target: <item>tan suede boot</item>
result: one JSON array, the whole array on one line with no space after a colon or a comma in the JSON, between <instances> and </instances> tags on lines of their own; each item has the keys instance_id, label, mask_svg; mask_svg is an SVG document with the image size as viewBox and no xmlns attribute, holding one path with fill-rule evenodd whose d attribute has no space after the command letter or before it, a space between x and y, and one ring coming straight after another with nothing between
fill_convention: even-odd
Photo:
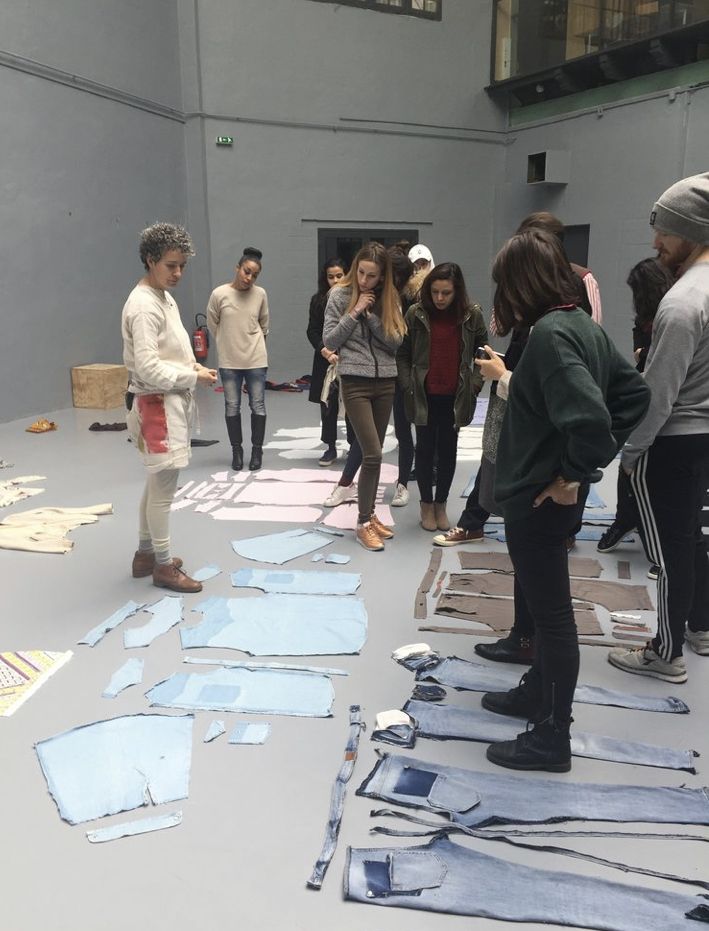
<instances>
[{"instance_id":1,"label":"tan suede boot","mask_svg":"<svg viewBox=\"0 0 709 931\"><path fill-rule=\"evenodd\" d=\"M451 525L446 512L446 502L438 503L434 503L434 511L436 528L441 531L448 531Z\"/></svg>"},{"instance_id":2,"label":"tan suede boot","mask_svg":"<svg viewBox=\"0 0 709 931\"><path fill-rule=\"evenodd\" d=\"M420 502L420 511L421 515L420 524L423 529L431 532L439 529L436 522L435 512L433 503Z\"/></svg>"}]
</instances>

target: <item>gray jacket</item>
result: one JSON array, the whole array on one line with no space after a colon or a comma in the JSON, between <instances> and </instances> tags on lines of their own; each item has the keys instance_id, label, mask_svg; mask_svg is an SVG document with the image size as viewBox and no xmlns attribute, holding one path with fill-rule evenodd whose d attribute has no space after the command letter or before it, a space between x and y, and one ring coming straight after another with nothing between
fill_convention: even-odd
<instances>
[{"instance_id":1,"label":"gray jacket","mask_svg":"<svg viewBox=\"0 0 709 931\"><path fill-rule=\"evenodd\" d=\"M397 377L396 352L403 338L399 336L388 337L383 330L379 306L376 302L372 311L356 319L345 313L352 296L352 289L348 287L335 287L330 291L325 312L322 344L339 355L338 374L374 378Z\"/></svg>"},{"instance_id":2,"label":"gray jacket","mask_svg":"<svg viewBox=\"0 0 709 931\"><path fill-rule=\"evenodd\" d=\"M702 262L691 267L663 298L653 323L652 340L644 373L645 379L652 392L651 404L646 417L630 437L623 450L621 463L630 469L658 436L665 436L709 433L709 262Z\"/></svg>"}]
</instances>

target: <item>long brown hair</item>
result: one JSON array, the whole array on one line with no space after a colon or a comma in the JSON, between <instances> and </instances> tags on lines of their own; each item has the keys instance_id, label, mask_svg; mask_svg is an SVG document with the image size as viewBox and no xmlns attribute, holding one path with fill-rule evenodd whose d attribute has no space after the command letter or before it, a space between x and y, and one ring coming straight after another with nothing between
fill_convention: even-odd
<instances>
[{"instance_id":1,"label":"long brown hair","mask_svg":"<svg viewBox=\"0 0 709 931\"><path fill-rule=\"evenodd\" d=\"M406 331L398 293L395 287L393 277L391 259L385 247L378 242L368 242L358 251L353 260L349 271L337 286L352 288L352 296L349 304L345 312L349 312L356 304L360 296L360 292L357 277L357 269L361 261L368 261L377 265L380 270L382 277L378 289L381 288L378 300L381 311L382 327L387 337L399 336L403 337Z\"/></svg>"},{"instance_id":2,"label":"long brown hair","mask_svg":"<svg viewBox=\"0 0 709 931\"><path fill-rule=\"evenodd\" d=\"M461 268L455 263L449 262L437 265L429 272L421 287L420 294L420 301L429 317L433 316L437 313L432 296L432 286L435 281L442 280L450 281L454 289L454 297L450 309L455 314L458 324L462 322L470 306L470 302Z\"/></svg>"},{"instance_id":3,"label":"long brown hair","mask_svg":"<svg viewBox=\"0 0 709 931\"><path fill-rule=\"evenodd\" d=\"M495 322L500 335L506 335L516 324L533 325L553 307L578 304L578 282L568 263L560 243L556 236L538 229L530 229L512 237L502 246L493 263L492 276L497 286L494 303Z\"/></svg>"}]
</instances>

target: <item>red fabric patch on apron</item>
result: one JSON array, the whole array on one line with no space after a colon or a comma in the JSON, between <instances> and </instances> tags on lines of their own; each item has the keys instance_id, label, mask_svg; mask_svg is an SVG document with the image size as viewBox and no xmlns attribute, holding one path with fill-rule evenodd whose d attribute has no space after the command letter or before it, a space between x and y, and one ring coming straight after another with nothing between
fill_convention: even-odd
<instances>
[{"instance_id":1,"label":"red fabric patch on apron","mask_svg":"<svg viewBox=\"0 0 709 931\"><path fill-rule=\"evenodd\" d=\"M141 434L148 453L157 454L169 452L167 419L165 410L163 394L148 394L136 396L140 418Z\"/></svg>"}]
</instances>

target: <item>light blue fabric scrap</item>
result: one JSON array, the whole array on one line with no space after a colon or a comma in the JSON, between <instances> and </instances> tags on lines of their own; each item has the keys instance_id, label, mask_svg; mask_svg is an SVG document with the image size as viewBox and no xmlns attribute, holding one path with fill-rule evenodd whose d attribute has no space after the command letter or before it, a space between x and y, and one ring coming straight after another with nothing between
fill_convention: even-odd
<instances>
[{"instance_id":1,"label":"light blue fabric scrap","mask_svg":"<svg viewBox=\"0 0 709 931\"><path fill-rule=\"evenodd\" d=\"M237 725L232 731L228 738L229 744L240 744L259 745L264 743L270 737L271 731L271 723L262 724L245 722Z\"/></svg>"},{"instance_id":2,"label":"light blue fabric scrap","mask_svg":"<svg viewBox=\"0 0 709 931\"><path fill-rule=\"evenodd\" d=\"M284 532L239 540L235 540L231 542L234 552L243 557L256 561L280 565L299 556L305 555L333 543L330 538L319 531L308 531L301 528L289 530Z\"/></svg>"},{"instance_id":3,"label":"light blue fabric scrap","mask_svg":"<svg viewBox=\"0 0 709 931\"><path fill-rule=\"evenodd\" d=\"M346 595L355 594L361 583L361 575L357 573L322 571L282 570L278 571L243 568L231 574L232 587L256 588L269 593L283 593L321 595ZM330 562L332 558L328 556L325 562Z\"/></svg>"},{"instance_id":4,"label":"light blue fabric scrap","mask_svg":"<svg viewBox=\"0 0 709 931\"><path fill-rule=\"evenodd\" d=\"M204 736L203 741L205 743L211 742L226 732L225 722L221 720L213 720Z\"/></svg>"},{"instance_id":5,"label":"light blue fabric scrap","mask_svg":"<svg viewBox=\"0 0 709 931\"><path fill-rule=\"evenodd\" d=\"M196 626L180 629L181 642L184 649L199 647L220 647L245 651L252 655L278 656L351 654L358 653L365 642L367 631L367 614L362 600L355 597L267 594L261 597L231 599L219 598L210 599L195 608L204 613L203 621Z\"/></svg>"},{"instance_id":6,"label":"light blue fabric scrap","mask_svg":"<svg viewBox=\"0 0 709 931\"><path fill-rule=\"evenodd\" d=\"M602 509L606 507L606 504L600 496L594 484L589 487L589 492L586 503L586 508L595 509Z\"/></svg>"},{"instance_id":7,"label":"light blue fabric scrap","mask_svg":"<svg viewBox=\"0 0 709 931\"><path fill-rule=\"evenodd\" d=\"M165 596L164 598L145 609L153 615L152 619L142 627L130 629L124 632L124 647L128 649L148 646L159 636L165 633L181 621L183 600L181 596Z\"/></svg>"},{"instance_id":8,"label":"light blue fabric scrap","mask_svg":"<svg viewBox=\"0 0 709 931\"><path fill-rule=\"evenodd\" d=\"M133 601L129 601L111 616L88 632L78 643L88 645L93 647L102 639L104 635L116 627L129 617L133 616L144 607L144 603L137 603Z\"/></svg>"},{"instance_id":9,"label":"light blue fabric scrap","mask_svg":"<svg viewBox=\"0 0 709 931\"><path fill-rule=\"evenodd\" d=\"M208 564L190 575L196 581L203 582L212 579L221 573L221 568L214 564Z\"/></svg>"},{"instance_id":10,"label":"light blue fabric scrap","mask_svg":"<svg viewBox=\"0 0 709 931\"><path fill-rule=\"evenodd\" d=\"M479 468L479 465L474 468L474 469L467 484L461 493L460 497L468 498L473 489Z\"/></svg>"},{"instance_id":11,"label":"light blue fabric scrap","mask_svg":"<svg viewBox=\"0 0 709 931\"><path fill-rule=\"evenodd\" d=\"M604 532L604 527L591 527L584 525L575 534L576 540L595 541L599 541ZM484 530L485 535L495 539L500 542L506 542L506 536L502 525L491 525L487 523ZM636 539L632 536L625 536L622 542L631 543Z\"/></svg>"},{"instance_id":12,"label":"light blue fabric scrap","mask_svg":"<svg viewBox=\"0 0 709 931\"><path fill-rule=\"evenodd\" d=\"M119 669L114 672L108 685L102 694L102 697L113 699L122 691L130 686L138 684L142 682L144 669L144 660L136 658L131 658L124 663Z\"/></svg>"},{"instance_id":13,"label":"light blue fabric scrap","mask_svg":"<svg viewBox=\"0 0 709 931\"><path fill-rule=\"evenodd\" d=\"M180 825L182 821L182 810L167 814L106 827L86 832L86 836L91 843L101 843L129 836L133 836L165 829Z\"/></svg>"},{"instance_id":14,"label":"light blue fabric scrap","mask_svg":"<svg viewBox=\"0 0 709 931\"><path fill-rule=\"evenodd\" d=\"M311 561L314 562L319 562L323 560L325 556L321 553L315 553L312 557Z\"/></svg>"},{"instance_id":15,"label":"light blue fabric scrap","mask_svg":"<svg viewBox=\"0 0 709 931\"><path fill-rule=\"evenodd\" d=\"M157 805L185 798L188 794L194 715L139 714L114 718L81 726L38 742L35 747L49 790L63 819L71 824L87 821L152 804Z\"/></svg>"},{"instance_id":16,"label":"light blue fabric scrap","mask_svg":"<svg viewBox=\"0 0 709 931\"><path fill-rule=\"evenodd\" d=\"M351 561L351 557L348 555L331 553L326 557L325 562L331 564L339 564L343 565L348 563Z\"/></svg>"},{"instance_id":17,"label":"light blue fabric scrap","mask_svg":"<svg viewBox=\"0 0 709 931\"><path fill-rule=\"evenodd\" d=\"M221 668L205 673L176 673L152 688L145 694L152 706L200 710L276 714L299 716L330 717L334 695L332 683L328 677L277 670L252 670L240 668Z\"/></svg>"},{"instance_id":18,"label":"light blue fabric scrap","mask_svg":"<svg viewBox=\"0 0 709 931\"><path fill-rule=\"evenodd\" d=\"M349 672L343 669L324 667L318 667L296 664L286 664L274 662L242 661L236 660L188 657L183 657L183 662L188 664L217 665L233 668L262 669L278 669L332 676L348 676Z\"/></svg>"}]
</instances>

